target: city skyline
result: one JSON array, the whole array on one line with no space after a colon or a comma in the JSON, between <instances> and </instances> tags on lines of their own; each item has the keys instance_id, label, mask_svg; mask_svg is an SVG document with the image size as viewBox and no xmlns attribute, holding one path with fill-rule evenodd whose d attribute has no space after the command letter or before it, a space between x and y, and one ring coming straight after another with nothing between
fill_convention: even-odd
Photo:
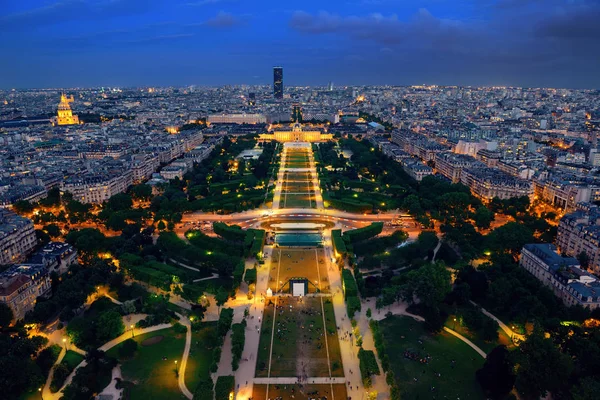
<instances>
[{"instance_id":1,"label":"city skyline","mask_svg":"<svg viewBox=\"0 0 600 400\"><path fill-rule=\"evenodd\" d=\"M599 69L598 40L600 32L594 22L600 14L600 4L595 1L570 1L562 0L517 2L506 0L478 2L465 0L457 6L448 2L424 0L407 5L392 0L321 3L309 1L289 10L274 2L248 4L233 0L180 1L176 2L124 0L117 1L25 1L7 4L0 15L0 31L6 39L0 49L10 62L0 66L0 88L120 86L168 86L246 84L267 84L272 80L271 69L274 64L285 67L288 86L302 85L325 86L331 79L338 85L401 85L424 84L472 86L497 86L598 88L600 80L594 72Z\"/></svg>"}]
</instances>

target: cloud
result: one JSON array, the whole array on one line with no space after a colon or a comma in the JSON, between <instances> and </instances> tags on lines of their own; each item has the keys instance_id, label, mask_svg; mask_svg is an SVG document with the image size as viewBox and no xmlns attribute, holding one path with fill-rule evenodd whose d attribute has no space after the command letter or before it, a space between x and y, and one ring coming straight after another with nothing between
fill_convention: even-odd
<instances>
[{"instance_id":1,"label":"cloud","mask_svg":"<svg viewBox=\"0 0 600 400\"><path fill-rule=\"evenodd\" d=\"M341 16L322 11L314 15L301 11L294 12L289 23L291 28L303 33L312 34L335 34L361 40L373 41L385 45L397 44L417 38L421 40L443 40L447 42L457 36L465 34L465 29L460 22L435 18L425 9L421 9L408 21L399 20L395 14L387 16L376 13L365 16Z\"/></svg>"},{"instance_id":2,"label":"cloud","mask_svg":"<svg viewBox=\"0 0 600 400\"><path fill-rule=\"evenodd\" d=\"M217 4L232 1L236 1L234 0L201 0L199 1L191 2L184 4L187 6L196 7L200 6L204 6L213 4Z\"/></svg>"},{"instance_id":3,"label":"cloud","mask_svg":"<svg viewBox=\"0 0 600 400\"><path fill-rule=\"evenodd\" d=\"M28 30L33 26L52 25L78 20L95 20L125 15L138 14L146 11L162 1L159 0L60 0L48 5L27 10L3 16L0 16L0 31L3 30L15 29Z\"/></svg>"},{"instance_id":4,"label":"cloud","mask_svg":"<svg viewBox=\"0 0 600 400\"><path fill-rule=\"evenodd\" d=\"M243 24L248 16L236 16L228 12L223 11L219 11L215 16L205 21L203 24L211 27L218 28L227 28Z\"/></svg>"}]
</instances>

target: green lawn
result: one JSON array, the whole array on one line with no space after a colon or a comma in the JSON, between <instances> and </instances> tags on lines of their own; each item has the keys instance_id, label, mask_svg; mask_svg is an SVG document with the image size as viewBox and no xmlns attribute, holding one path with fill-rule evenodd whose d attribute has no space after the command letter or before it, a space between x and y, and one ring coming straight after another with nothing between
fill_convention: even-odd
<instances>
[{"instance_id":1,"label":"green lawn","mask_svg":"<svg viewBox=\"0 0 600 400\"><path fill-rule=\"evenodd\" d=\"M210 378L210 366L213 360L212 348L217 344L216 330L217 322L206 322L202 324L202 328L198 331L192 333L192 341L186 371L185 382L189 390L193 392L200 381Z\"/></svg>"},{"instance_id":2,"label":"green lawn","mask_svg":"<svg viewBox=\"0 0 600 400\"><path fill-rule=\"evenodd\" d=\"M185 334L176 334L172 328L157 331L134 337L139 346L134 358L124 360L120 360L123 379L132 383L129 390L129 399L133 400L164 399L177 399L183 396L179 389L177 376L175 372L176 360L180 363L185 343ZM147 346L141 345L145 340L157 336L163 337L160 342ZM109 356L119 358L118 349L122 344L112 348L107 352Z\"/></svg>"},{"instance_id":3,"label":"green lawn","mask_svg":"<svg viewBox=\"0 0 600 400\"><path fill-rule=\"evenodd\" d=\"M411 318L394 316L380 321L380 325L390 362L402 394L402 398L411 399L429 399L433 398L464 399L483 399L484 395L475 377L475 372L484 364L484 359L467 345L458 339L445 332L432 336L425 331L422 323L415 321ZM425 363L404 357L405 351L409 351L420 359L430 356L429 362Z\"/></svg>"},{"instance_id":4,"label":"green lawn","mask_svg":"<svg viewBox=\"0 0 600 400\"><path fill-rule=\"evenodd\" d=\"M450 315L446 322L445 326L456 331L458 333L462 335L471 341L485 352L488 354L496 347L501 344L506 346L509 348L513 348L514 346L509 338L502 329L498 328L498 339L495 341L487 342L483 340L477 332L473 332L468 329L462 324L458 320L455 324L454 320L453 322L454 316Z\"/></svg>"},{"instance_id":5,"label":"green lawn","mask_svg":"<svg viewBox=\"0 0 600 400\"><path fill-rule=\"evenodd\" d=\"M316 203L314 195L310 194L288 194L282 193L281 197L280 208L308 208L315 207Z\"/></svg>"},{"instance_id":6,"label":"green lawn","mask_svg":"<svg viewBox=\"0 0 600 400\"><path fill-rule=\"evenodd\" d=\"M69 369L72 370L84 360L84 356L76 352L69 350L68 350L65 355L61 363L66 364Z\"/></svg>"}]
</instances>

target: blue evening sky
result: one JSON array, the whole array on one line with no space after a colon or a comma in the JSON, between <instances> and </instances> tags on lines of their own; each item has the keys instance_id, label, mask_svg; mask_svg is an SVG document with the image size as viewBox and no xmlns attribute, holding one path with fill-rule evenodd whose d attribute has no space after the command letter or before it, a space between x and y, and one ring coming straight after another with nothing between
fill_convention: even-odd
<instances>
[{"instance_id":1,"label":"blue evening sky","mask_svg":"<svg viewBox=\"0 0 600 400\"><path fill-rule=\"evenodd\" d=\"M0 0L0 88L43 87L262 84L272 82L272 65L284 66L284 83L290 85L326 85L329 80L338 85L397 84L498 85L597 88L600 84L600 0L306 0L302 1L242 0Z\"/></svg>"}]
</instances>

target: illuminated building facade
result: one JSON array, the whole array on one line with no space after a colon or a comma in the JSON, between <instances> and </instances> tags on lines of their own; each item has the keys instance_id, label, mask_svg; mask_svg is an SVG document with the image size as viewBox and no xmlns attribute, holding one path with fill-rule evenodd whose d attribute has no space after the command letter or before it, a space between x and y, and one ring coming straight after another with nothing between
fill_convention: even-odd
<instances>
[{"instance_id":1,"label":"illuminated building facade","mask_svg":"<svg viewBox=\"0 0 600 400\"><path fill-rule=\"evenodd\" d=\"M73 115L69 102L70 103L74 101L73 96L69 98L64 94L61 95L61 100L58 106L58 110L56 120L56 124L60 126L61 125L75 125L79 124L79 120L77 115Z\"/></svg>"},{"instance_id":2,"label":"illuminated building facade","mask_svg":"<svg viewBox=\"0 0 600 400\"><path fill-rule=\"evenodd\" d=\"M275 130L271 133L263 134L259 135L260 140L273 140L281 142L317 142L329 140L333 139L333 135L329 133L325 133L319 130L310 131L302 129L302 124L296 123L292 125L291 130Z\"/></svg>"},{"instance_id":3,"label":"illuminated building facade","mask_svg":"<svg viewBox=\"0 0 600 400\"><path fill-rule=\"evenodd\" d=\"M278 66L277 66L273 68L273 90L274 98L278 99L282 99L283 97L283 68Z\"/></svg>"}]
</instances>

